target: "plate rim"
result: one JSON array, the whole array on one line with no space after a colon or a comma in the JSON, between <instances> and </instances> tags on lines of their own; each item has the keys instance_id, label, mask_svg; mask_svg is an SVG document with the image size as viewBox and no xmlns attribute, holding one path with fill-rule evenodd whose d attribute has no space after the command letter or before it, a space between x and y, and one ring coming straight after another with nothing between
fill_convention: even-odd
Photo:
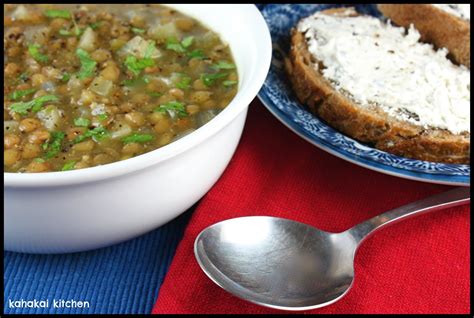
<instances>
[{"instance_id":1,"label":"plate rim","mask_svg":"<svg viewBox=\"0 0 474 318\"><path fill-rule=\"evenodd\" d=\"M406 179L428 183L441 184L445 185L470 187L470 183L461 181L451 181L446 179L455 178L456 176L430 174L410 171L409 170L393 167L389 168L397 171L389 170L377 167L365 162L355 160L342 153L327 147L321 143L308 136L306 132L296 124L287 120L280 110L274 105L272 100L264 92L264 88L262 88L257 96L261 102L269 111L269 112L294 133L309 143L328 153L346 161L364 168L389 175ZM464 176L457 177L461 179L467 178ZM351 138L345 135L346 138Z\"/></svg>"}]
</instances>

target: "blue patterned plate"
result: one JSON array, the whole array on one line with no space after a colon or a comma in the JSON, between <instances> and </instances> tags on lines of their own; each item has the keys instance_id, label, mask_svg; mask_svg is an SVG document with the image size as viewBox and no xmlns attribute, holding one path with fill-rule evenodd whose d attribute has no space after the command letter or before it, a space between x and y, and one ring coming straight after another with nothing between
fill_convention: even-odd
<instances>
[{"instance_id":1,"label":"blue patterned plate","mask_svg":"<svg viewBox=\"0 0 474 318\"><path fill-rule=\"evenodd\" d=\"M314 145L336 156L366 168L399 177L434 183L470 186L470 165L436 163L405 158L390 154L362 144L336 131L321 121L298 102L292 91L285 73L283 60L285 55L289 50L291 28L302 18L307 16L318 10L322 10L338 5L306 4L293 4L289 5L275 4L269 4L261 8L264 17L270 29L273 43L273 55L272 64L265 83L258 95L263 104L281 121L289 128L303 138ZM357 5L357 10L364 13L379 16L378 12L374 5Z\"/></svg>"}]
</instances>

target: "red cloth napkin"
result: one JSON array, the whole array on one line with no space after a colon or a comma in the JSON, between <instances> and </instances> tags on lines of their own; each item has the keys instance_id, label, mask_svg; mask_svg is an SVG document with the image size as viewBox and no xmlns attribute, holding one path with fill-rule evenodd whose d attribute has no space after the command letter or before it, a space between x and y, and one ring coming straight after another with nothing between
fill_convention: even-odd
<instances>
[{"instance_id":1,"label":"red cloth napkin","mask_svg":"<svg viewBox=\"0 0 474 318\"><path fill-rule=\"evenodd\" d=\"M333 156L308 143L293 133L270 114L256 99L251 105L245 129L239 147L224 174L214 187L207 193L194 213L180 243L161 289L152 313L197 313L220 314L239 313L244 314L285 312L255 305L235 297L214 284L200 269L193 254L193 244L196 237L207 226L226 219L242 216L267 215L287 218L313 225L327 231L339 232L390 209L447 190L452 187L424 183L393 177L360 167ZM386 228L366 240L359 249L355 261L355 282L348 294L337 303L305 313L470 313L470 258L469 249L470 205L465 205L416 217Z\"/></svg>"}]
</instances>

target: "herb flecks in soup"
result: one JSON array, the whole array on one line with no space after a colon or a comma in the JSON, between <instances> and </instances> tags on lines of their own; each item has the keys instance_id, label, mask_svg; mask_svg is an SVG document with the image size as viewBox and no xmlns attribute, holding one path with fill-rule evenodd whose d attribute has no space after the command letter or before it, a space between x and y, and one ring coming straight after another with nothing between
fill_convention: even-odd
<instances>
[{"instance_id":1,"label":"herb flecks in soup","mask_svg":"<svg viewBox=\"0 0 474 318\"><path fill-rule=\"evenodd\" d=\"M39 172L72 170L101 165L130 158L164 146L202 126L228 105L237 92L238 74L228 46L222 42L217 34L209 30L197 21L170 8L156 5L4 5L4 172Z\"/></svg>"}]
</instances>

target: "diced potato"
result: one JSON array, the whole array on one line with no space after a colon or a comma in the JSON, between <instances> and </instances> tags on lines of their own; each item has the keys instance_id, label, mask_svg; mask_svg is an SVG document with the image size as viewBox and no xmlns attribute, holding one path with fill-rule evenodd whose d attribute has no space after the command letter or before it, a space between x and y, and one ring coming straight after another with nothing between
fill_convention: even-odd
<instances>
[{"instance_id":1,"label":"diced potato","mask_svg":"<svg viewBox=\"0 0 474 318\"><path fill-rule=\"evenodd\" d=\"M111 133L111 138L113 139L117 139L122 138L131 134L132 133L132 129L129 125L122 121L122 122L116 122Z\"/></svg>"},{"instance_id":2,"label":"diced potato","mask_svg":"<svg viewBox=\"0 0 474 318\"><path fill-rule=\"evenodd\" d=\"M50 131L56 131L58 128L61 117L60 111L57 107L53 105L50 105L38 112L37 115L38 119L42 122L43 126Z\"/></svg>"},{"instance_id":3,"label":"diced potato","mask_svg":"<svg viewBox=\"0 0 474 318\"><path fill-rule=\"evenodd\" d=\"M83 90L85 91L82 91L81 96L78 102L79 102L80 105L89 105L95 101L96 100L96 96L95 95L92 91L87 90Z\"/></svg>"},{"instance_id":4,"label":"diced potato","mask_svg":"<svg viewBox=\"0 0 474 318\"><path fill-rule=\"evenodd\" d=\"M82 81L76 76L72 76L68 82L67 85L68 89L74 94L78 94L81 93L83 86Z\"/></svg>"},{"instance_id":5,"label":"diced potato","mask_svg":"<svg viewBox=\"0 0 474 318\"><path fill-rule=\"evenodd\" d=\"M89 87L90 90L99 95L104 96L109 96L112 91L113 87L113 82L110 80L104 79L103 77L99 76L93 80Z\"/></svg>"},{"instance_id":6,"label":"diced potato","mask_svg":"<svg viewBox=\"0 0 474 318\"><path fill-rule=\"evenodd\" d=\"M148 32L148 35L152 38L160 42L164 42L169 38L179 38L181 33L180 32L177 28L175 24L175 23L172 22L164 24L160 24L158 21L158 23L151 27Z\"/></svg>"},{"instance_id":7,"label":"diced potato","mask_svg":"<svg viewBox=\"0 0 474 318\"><path fill-rule=\"evenodd\" d=\"M25 6L20 4L12 14L11 16L16 20L22 21L23 20L27 20L28 18L29 12Z\"/></svg>"},{"instance_id":8,"label":"diced potato","mask_svg":"<svg viewBox=\"0 0 474 318\"><path fill-rule=\"evenodd\" d=\"M88 27L83 34L79 42L79 43L78 47L85 50L86 51L90 52L94 51L97 47L97 37L96 33L91 29L93 28Z\"/></svg>"},{"instance_id":9,"label":"diced potato","mask_svg":"<svg viewBox=\"0 0 474 318\"><path fill-rule=\"evenodd\" d=\"M203 36L196 38L195 43L196 41L195 45L199 47L204 49L208 49L212 48L220 43L220 40L217 34L213 33L215 32L208 31L208 32L203 35Z\"/></svg>"},{"instance_id":10,"label":"diced potato","mask_svg":"<svg viewBox=\"0 0 474 318\"><path fill-rule=\"evenodd\" d=\"M91 110L91 115L96 116L101 114L105 114L106 113L106 109L104 104L100 104L100 103L93 102L90 106Z\"/></svg>"}]
</instances>

